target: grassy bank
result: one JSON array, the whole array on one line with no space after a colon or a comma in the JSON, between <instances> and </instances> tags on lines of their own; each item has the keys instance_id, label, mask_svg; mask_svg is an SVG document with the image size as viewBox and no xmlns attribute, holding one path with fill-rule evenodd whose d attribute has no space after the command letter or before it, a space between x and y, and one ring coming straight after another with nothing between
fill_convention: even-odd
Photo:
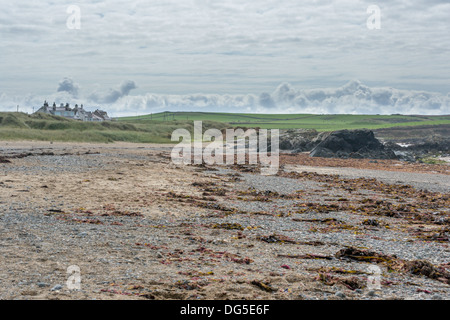
<instances>
[{"instance_id":1,"label":"grassy bank","mask_svg":"<svg viewBox=\"0 0 450 320\"><path fill-rule=\"evenodd\" d=\"M0 113L0 140L24 140L47 141L74 142L105 142L105 143L117 141L143 143L171 143L171 136L173 131L179 128L184 128L193 133L193 121L173 121L169 123L158 121L133 122L115 121L94 123L77 121L59 117L43 114L5 113ZM215 128L222 129L228 126L223 123L207 121L204 124L204 129Z\"/></svg>"}]
</instances>

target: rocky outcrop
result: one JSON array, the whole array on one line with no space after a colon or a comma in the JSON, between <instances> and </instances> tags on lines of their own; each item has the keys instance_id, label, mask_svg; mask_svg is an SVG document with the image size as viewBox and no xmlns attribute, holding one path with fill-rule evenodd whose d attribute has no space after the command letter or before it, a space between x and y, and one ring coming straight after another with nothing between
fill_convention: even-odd
<instances>
[{"instance_id":1,"label":"rocky outcrop","mask_svg":"<svg viewBox=\"0 0 450 320\"><path fill-rule=\"evenodd\" d=\"M340 158L358 158L381 159L397 159L397 157L393 151L385 147L379 140L375 138L373 131L364 129L360 130L342 130L333 132L330 134L313 149L310 154L311 157L320 157L331 158L335 157Z\"/></svg>"},{"instance_id":2,"label":"rocky outcrop","mask_svg":"<svg viewBox=\"0 0 450 320\"><path fill-rule=\"evenodd\" d=\"M280 146L279 144L281 150L289 150L293 152L303 152L310 151L316 146L325 138L330 134L326 132L320 132L320 133L313 129L310 130L306 129L289 129L291 130L281 131L280 134Z\"/></svg>"}]
</instances>

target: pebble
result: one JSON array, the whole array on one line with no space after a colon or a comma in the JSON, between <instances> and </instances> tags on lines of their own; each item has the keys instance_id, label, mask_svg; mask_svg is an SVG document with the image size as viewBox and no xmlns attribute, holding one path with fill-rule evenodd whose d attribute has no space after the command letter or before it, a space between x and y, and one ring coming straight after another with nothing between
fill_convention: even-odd
<instances>
[{"instance_id":1,"label":"pebble","mask_svg":"<svg viewBox=\"0 0 450 320\"><path fill-rule=\"evenodd\" d=\"M339 291L335 293L335 296L341 298L346 298L346 295L343 293Z\"/></svg>"},{"instance_id":2,"label":"pebble","mask_svg":"<svg viewBox=\"0 0 450 320\"><path fill-rule=\"evenodd\" d=\"M366 294L371 297L376 297L377 295L375 291L373 290L371 290Z\"/></svg>"},{"instance_id":3,"label":"pebble","mask_svg":"<svg viewBox=\"0 0 450 320\"><path fill-rule=\"evenodd\" d=\"M58 284L54 286L51 290L52 291L58 291L62 289L62 285Z\"/></svg>"}]
</instances>

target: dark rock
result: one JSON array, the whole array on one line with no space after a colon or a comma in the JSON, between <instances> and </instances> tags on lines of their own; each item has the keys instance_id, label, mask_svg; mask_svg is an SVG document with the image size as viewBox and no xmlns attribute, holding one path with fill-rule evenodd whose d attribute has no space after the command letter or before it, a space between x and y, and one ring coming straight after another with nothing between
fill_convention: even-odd
<instances>
[{"instance_id":1,"label":"dark rock","mask_svg":"<svg viewBox=\"0 0 450 320\"><path fill-rule=\"evenodd\" d=\"M394 151L399 160L407 162L416 162L416 159L413 153L405 151Z\"/></svg>"},{"instance_id":2,"label":"dark rock","mask_svg":"<svg viewBox=\"0 0 450 320\"><path fill-rule=\"evenodd\" d=\"M271 143L269 140L264 148L264 146L260 146L259 142L258 144L257 149L257 152L271 152Z\"/></svg>"},{"instance_id":3,"label":"dark rock","mask_svg":"<svg viewBox=\"0 0 450 320\"><path fill-rule=\"evenodd\" d=\"M47 283L40 282L38 284L37 282L37 286L40 288L47 287L50 285Z\"/></svg>"},{"instance_id":4,"label":"dark rock","mask_svg":"<svg viewBox=\"0 0 450 320\"><path fill-rule=\"evenodd\" d=\"M2 156L0 156L0 163L11 163L11 161L6 158Z\"/></svg>"},{"instance_id":5,"label":"dark rock","mask_svg":"<svg viewBox=\"0 0 450 320\"><path fill-rule=\"evenodd\" d=\"M292 143L290 142L292 141L286 140L281 140L279 146L281 150L291 150L293 147Z\"/></svg>"},{"instance_id":6,"label":"dark rock","mask_svg":"<svg viewBox=\"0 0 450 320\"><path fill-rule=\"evenodd\" d=\"M310 151L321 141L325 133L320 133L315 130L307 129L291 129L287 130L282 130L280 133L280 143L279 145L281 150L291 150L295 153Z\"/></svg>"},{"instance_id":7,"label":"dark rock","mask_svg":"<svg viewBox=\"0 0 450 320\"><path fill-rule=\"evenodd\" d=\"M322 141L311 151L310 156L313 157L338 158L349 158L362 159L366 158L373 159L397 159L397 157L393 151L386 148L379 140L375 138L373 131L364 129L360 130L345 130L337 131L332 133Z\"/></svg>"},{"instance_id":8,"label":"dark rock","mask_svg":"<svg viewBox=\"0 0 450 320\"><path fill-rule=\"evenodd\" d=\"M326 148L318 148L316 147L310 154L311 157L316 157L331 158L335 156L335 154L330 150Z\"/></svg>"},{"instance_id":9,"label":"dark rock","mask_svg":"<svg viewBox=\"0 0 450 320\"><path fill-rule=\"evenodd\" d=\"M426 153L444 152L450 151L450 138L441 138L439 139L427 138L423 140L415 143L410 146L403 148L409 151L411 150L416 151L422 151Z\"/></svg>"}]
</instances>

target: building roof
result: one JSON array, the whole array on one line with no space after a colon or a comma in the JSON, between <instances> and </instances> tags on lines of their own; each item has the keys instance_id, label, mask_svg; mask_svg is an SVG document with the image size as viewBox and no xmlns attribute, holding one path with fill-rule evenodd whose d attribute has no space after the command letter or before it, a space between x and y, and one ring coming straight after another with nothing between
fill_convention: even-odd
<instances>
[{"instance_id":1,"label":"building roof","mask_svg":"<svg viewBox=\"0 0 450 320\"><path fill-rule=\"evenodd\" d=\"M43 112L49 114L55 115L59 115L67 118L78 119L88 121L106 121L111 119L105 111L98 109L94 112L86 111L81 104L80 108L76 104L74 108L70 108L70 106L67 102L65 106L62 103L58 108L55 103L50 107L46 100L43 106L35 112Z\"/></svg>"}]
</instances>

